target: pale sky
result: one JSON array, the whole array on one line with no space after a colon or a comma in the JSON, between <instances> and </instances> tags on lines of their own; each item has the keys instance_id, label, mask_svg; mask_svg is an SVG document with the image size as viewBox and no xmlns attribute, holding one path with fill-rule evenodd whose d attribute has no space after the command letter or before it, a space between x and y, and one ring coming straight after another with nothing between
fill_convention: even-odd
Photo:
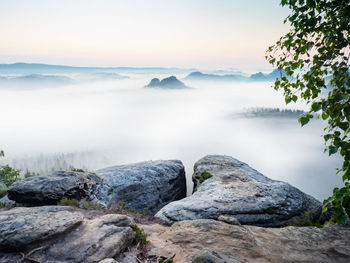
<instances>
[{"instance_id":1,"label":"pale sky","mask_svg":"<svg viewBox=\"0 0 350 263\"><path fill-rule=\"evenodd\" d=\"M283 19L289 14L289 10L280 6L278 0L116 0L0 0L0 63L26 62L88 66L153 66L209 68L232 68L267 67L268 65L264 58L266 49L288 30L288 26L283 24Z\"/></svg>"}]
</instances>

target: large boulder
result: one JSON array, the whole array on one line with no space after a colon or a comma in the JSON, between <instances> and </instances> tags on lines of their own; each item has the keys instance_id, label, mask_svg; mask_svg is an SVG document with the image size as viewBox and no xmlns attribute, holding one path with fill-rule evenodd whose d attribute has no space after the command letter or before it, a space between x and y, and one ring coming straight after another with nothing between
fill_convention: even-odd
<instances>
[{"instance_id":1,"label":"large boulder","mask_svg":"<svg viewBox=\"0 0 350 263\"><path fill-rule=\"evenodd\" d=\"M98 262L106 258L112 258L123 252L133 242L135 235L133 228L135 224L133 219L123 215L112 214L102 215L96 218L90 219L85 219L82 212L69 207L57 206L41 206L39 207L19 207L0 212L0 262L22 262L21 257L28 257L37 260L36 262L54 262L75 263L84 262L89 263Z\"/></svg>"},{"instance_id":2,"label":"large boulder","mask_svg":"<svg viewBox=\"0 0 350 263\"><path fill-rule=\"evenodd\" d=\"M350 228L336 226L332 226L323 228L309 227L297 227L267 228L243 225L231 225L219 221L208 219L201 219L176 222L170 227L155 225L142 226L149 235L149 255L161 255L169 258L175 253L174 262L178 263L189 262L193 263L204 262L230 263L237 262L259 262L263 263L272 262L277 263L288 262L346 263L350 262Z\"/></svg>"},{"instance_id":3,"label":"large boulder","mask_svg":"<svg viewBox=\"0 0 350 263\"><path fill-rule=\"evenodd\" d=\"M82 215L73 211L73 209L69 207L51 206L43 206L41 207L27 208L23 207L19 207L3 211L0 212L0 251L7 250L9 251L14 250L20 251L29 247L34 244L39 244L39 243L64 233L68 231L83 222L83 218Z\"/></svg>"},{"instance_id":4,"label":"large boulder","mask_svg":"<svg viewBox=\"0 0 350 263\"><path fill-rule=\"evenodd\" d=\"M246 164L228 156L211 155L203 158L195 164L193 179L196 190L193 195L178 201L170 203L159 211L156 216L171 223L184 220L205 219L216 219L221 216L236 218L242 224L261 226L270 226L275 227L285 225L291 220L320 205L320 202L287 183L270 179L266 177Z\"/></svg>"},{"instance_id":5,"label":"large boulder","mask_svg":"<svg viewBox=\"0 0 350 263\"><path fill-rule=\"evenodd\" d=\"M96 174L102 178L103 182L98 190L97 198L101 204L109 207L115 203L125 202L127 208L141 211L147 207L149 214L154 214L167 204L173 201L181 199L186 196L186 182L184 166L179 160L167 160L165 161L151 161L125 165L114 166L96 171Z\"/></svg>"},{"instance_id":6,"label":"large boulder","mask_svg":"<svg viewBox=\"0 0 350 263\"><path fill-rule=\"evenodd\" d=\"M79 200L83 198L93 199L97 186L101 183L101 179L96 174L92 173L65 171L58 171L48 176L33 176L14 183L8 190L8 198L21 204L32 205L53 205L58 203L63 198L75 199Z\"/></svg>"}]
</instances>

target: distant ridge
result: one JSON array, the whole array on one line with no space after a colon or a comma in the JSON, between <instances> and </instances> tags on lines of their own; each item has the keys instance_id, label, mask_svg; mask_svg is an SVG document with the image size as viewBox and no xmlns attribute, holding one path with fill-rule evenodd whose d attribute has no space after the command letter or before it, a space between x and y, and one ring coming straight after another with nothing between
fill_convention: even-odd
<instances>
[{"instance_id":1,"label":"distant ridge","mask_svg":"<svg viewBox=\"0 0 350 263\"><path fill-rule=\"evenodd\" d=\"M18 62L20 63L4 64L0 64L0 73L14 73L12 74L21 73L31 74L40 73L44 73L53 72L58 73L81 72L100 72L117 71L121 72L125 71L132 72L179 72L185 73L196 69L169 68L163 67L80 67L60 65L56 65L35 63L24 63Z\"/></svg>"},{"instance_id":2,"label":"distant ridge","mask_svg":"<svg viewBox=\"0 0 350 263\"><path fill-rule=\"evenodd\" d=\"M198 71L197 71L189 74L185 79L190 80L202 80L229 81L242 81L247 80L247 77L244 76L239 74L227 74L223 75L209 74L205 74Z\"/></svg>"},{"instance_id":3,"label":"distant ridge","mask_svg":"<svg viewBox=\"0 0 350 263\"><path fill-rule=\"evenodd\" d=\"M277 69L276 69L271 72L272 73L266 74L260 72L253 74L248 77L240 74L227 74L223 75L211 74L205 74L201 72L197 71L191 73L183 79L188 80L194 80L215 81L274 81L277 77L286 75L284 71L281 71Z\"/></svg>"},{"instance_id":4,"label":"distant ridge","mask_svg":"<svg viewBox=\"0 0 350 263\"><path fill-rule=\"evenodd\" d=\"M14 76L0 76L0 84L7 85L7 86L18 85L22 86L25 85L47 85L49 84L50 86L55 85L65 85L74 83L74 80L66 76L54 75L28 74L30 75Z\"/></svg>"}]
</instances>

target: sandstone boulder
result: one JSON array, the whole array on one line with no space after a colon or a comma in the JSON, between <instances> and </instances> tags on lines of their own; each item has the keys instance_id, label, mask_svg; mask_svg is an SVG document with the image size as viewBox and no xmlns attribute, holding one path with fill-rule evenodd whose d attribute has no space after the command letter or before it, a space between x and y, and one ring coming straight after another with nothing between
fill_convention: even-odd
<instances>
[{"instance_id":1,"label":"sandstone boulder","mask_svg":"<svg viewBox=\"0 0 350 263\"><path fill-rule=\"evenodd\" d=\"M195 164L193 179L196 190L193 195L178 201L173 202L162 208L156 215L158 217L171 223L184 220L205 219L217 219L219 216L232 217L236 218L241 224L246 224L260 226L270 226L275 227L285 225L291 220L317 207L321 204L319 201L287 183L270 179L266 177L246 164L228 156L223 156L213 155L204 157Z\"/></svg>"},{"instance_id":2,"label":"sandstone boulder","mask_svg":"<svg viewBox=\"0 0 350 263\"><path fill-rule=\"evenodd\" d=\"M44 241L67 232L78 225L82 223L83 219L82 215L73 211L73 209L69 207L51 206L44 206L40 207L28 208L23 207L19 207L3 211L0 212L0 251L4 250L9 251L15 250L20 251L29 247L33 244L39 244Z\"/></svg>"},{"instance_id":3,"label":"sandstone boulder","mask_svg":"<svg viewBox=\"0 0 350 263\"><path fill-rule=\"evenodd\" d=\"M140 211L147 207L149 214L154 214L167 204L173 201L181 199L186 196L186 182L184 166L181 161L173 160L167 161L153 161L124 165L114 166L96 171L96 174L102 178L103 182L98 190L97 197L100 203L108 207L120 201L125 202L127 208L135 209Z\"/></svg>"},{"instance_id":4,"label":"sandstone boulder","mask_svg":"<svg viewBox=\"0 0 350 263\"><path fill-rule=\"evenodd\" d=\"M12 200L25 205L53 205L58 203L63 198L75 199L79 200L83 198L93 199L97 186L101 183L101 179L96 174L92 173L65 171L58 171L48 176L33 176L14 183L8 190L8 197Z\"/></svg>"}]
</instances>

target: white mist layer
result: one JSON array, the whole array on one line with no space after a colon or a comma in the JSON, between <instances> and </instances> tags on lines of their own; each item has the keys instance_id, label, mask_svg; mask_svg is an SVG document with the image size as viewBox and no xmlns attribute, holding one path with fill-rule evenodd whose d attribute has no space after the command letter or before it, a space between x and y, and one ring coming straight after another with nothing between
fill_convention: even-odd
<instances>
[{"instance_id":1,"label":"white mist layer","mask_svg":"<svg viewBox=\"0 0 350 263\"><path fill-rule=\"evenodd\" d=\"M25 87L21 88L0 87L0 149L4 150L7 157L0 162L7 162L19 168L33 171L52 170L62 165L55 158L61 158L78 168L82 167L94 169L112 165L159 159L180 159L185 165L188 182L191 187L191 178L194 162L208 154L223 154L232 156L248 164L268 177L288 182L293 185L321 200L330 195L333 188L341 184L341 178L335 174L335 168L341 165L340 159L323 154L322 128L326 125L320 121L313 121L302 129L295 118L234 118L234 114L253 107L286 108L282 94L273 90L270 83L212 83L184 81L193 90L170 90L148 89L143 87L156 75L133 75L131 79L111 81L87 82L67 86L48 88ZM307 109L304 104L293 104L287 108Z\"/></svg>"}]
</instances>

